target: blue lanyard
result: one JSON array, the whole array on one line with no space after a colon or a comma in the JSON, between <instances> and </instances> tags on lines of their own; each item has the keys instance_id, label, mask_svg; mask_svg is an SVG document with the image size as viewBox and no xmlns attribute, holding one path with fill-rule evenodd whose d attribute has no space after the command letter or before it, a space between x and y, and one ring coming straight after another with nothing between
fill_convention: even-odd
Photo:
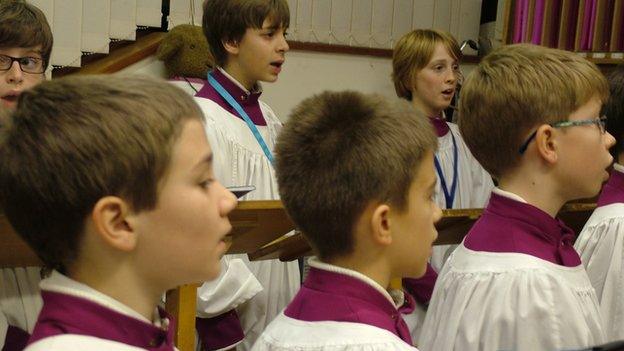
<instances>
[{"instance_id":1,"label":"blue lanyard","mask_svg":"<svg viewBox=\"0 0 624 351\"><path fill-rule=\"evenodd\" d=\"M454 200L456 194L458 177L458 151L455 139L453 133L449 129L449 133L451 134L453 145L453 176L451 188L449 193L442 169L437 156L434 156L434 161L437 173L440 180L443 192L445 197L447 209L452 209Z\"/></svg>"},{"instance_id":2,"label":"blue lanyard","mask_svg":"<svg viewBox=\"0 0 624 351\"><path fill-rule=\"evenodd\" d=\"M209 83L219 94L222 97L229 103L246 123L249 128L262 149L264 153L272 165L274 164L274 159L272 154L256 126L247 114L242 107L212 75L212 72L209 72L207 77Z\"/></svg>"}]
</instances>

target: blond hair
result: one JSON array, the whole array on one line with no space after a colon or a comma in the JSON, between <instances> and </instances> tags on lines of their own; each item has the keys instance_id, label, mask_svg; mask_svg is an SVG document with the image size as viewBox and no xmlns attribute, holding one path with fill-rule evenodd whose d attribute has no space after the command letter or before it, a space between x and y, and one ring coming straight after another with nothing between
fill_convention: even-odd
<instances>
[{"instance_id":1,"label":"blond hair","mask_svg":"<svg viewBox=\"0 0 624 351\"><path fill-rule=\"evenodd\" d=\"M458 61L461 59L461 52L458 44L455 38L449 33L443 31L428 29L418 29L410 32L401 37L394 47L393 53L392 64L393 70L391 74L397 96L408 100L412 100L412 87L415 75L427 65L431 59L434 53L436 45L440 43L444 45L451 57Z\"/></svg>"},{"instance_id":2,"label":"blond hair","mask_svg":"<svg viewBox=\"0 0 624 351\"><path fill-rule=\"evenodd\" d=\"M516 166L520 159L519 148L529 134L537 127L542 124L567 120L570 114L596 96L604 103L608 97L608 85L606 79L594 64L574 53L528 44L516 44L502 47L486 56L467 78L461 89L459 126L463 136L472 153L486 170L495 177L499 177Z\"/></svg>"}]
</instances>

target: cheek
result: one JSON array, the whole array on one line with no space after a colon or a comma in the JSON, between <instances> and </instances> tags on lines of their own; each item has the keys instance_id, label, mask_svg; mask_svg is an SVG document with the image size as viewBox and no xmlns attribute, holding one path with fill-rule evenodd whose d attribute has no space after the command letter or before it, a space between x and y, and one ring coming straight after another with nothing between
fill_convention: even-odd
<instances>
[{"instance_id":1,"label":"cheek","mask_svg":"<svg viewBox=\"0 0 624 351\"><path fill-rule=\"evenodd\" d=\"M26 75L24 81L24 87L25 89L29 89L39 84L44 81L45 76L43 74L39 75L34 75L24 74Z\"/></svg>"}]
</instances>

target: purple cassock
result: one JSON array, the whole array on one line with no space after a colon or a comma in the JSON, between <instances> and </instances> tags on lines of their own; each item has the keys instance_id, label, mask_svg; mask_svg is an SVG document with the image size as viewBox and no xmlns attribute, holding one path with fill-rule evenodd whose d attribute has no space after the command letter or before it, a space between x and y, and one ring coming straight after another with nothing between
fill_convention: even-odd
<instances>
[{"instance_id":1,"label":"purple cassock","mask_svg":"<svg viewBox=\"0 0 624 351\"><path fill-rule=\"evenodd\" d=\"M231 80L219 69L215 69L212 74L216 81L220 83L224 88L241 106L255 125L260 126L266 126L267 124L260 107L259 98L262 92L258 89L251 92L246 91L236 83ZM205 98L215 102L222 108L231 114L242 119L235 110L210 84L206 83L197 93L195 97Z\"/></svg>"},{"instance_id":2,"label":"purple cassock","mask_svg":"<svg viewBox=\"0 0 624 351\"><path fill-rule=\"evenodd\" d=\"M489 202L482 215L469 232L464 241L464 246L470 250L479 251L504 253L524 253L557 264L568 267L574 267L581 264L580 258L573 246L575 233L560 220L552 217L545 212L531 205L503 195L503 191L496 189L492 194ZM504 229L504 235L500 232Z\"/></svg>"},{"instance_id":3,"label":"purple cassock","mask_svg":"<svg viewBox=\"0 0 624 351\"><path fill-rule=\"evenodd\" d=\"M616 170L613 170L608 181L604 186L599 197L597 202L597 206L600 207L610 205L616 203L624 203L624 173L620 172Z\"/></svg>"},{"instance_id":4,"label":"purple cassock","mask_svg":"<svg viewBox=\"0 0 624 351\"><path fill-rule=\"evenodd\" d=\"M175 351L174 340L174 334L175 328L173 320L168 316L164 310L159 309L160 318L163 323L162 328L108 308L103 305L87 299L62 293L50 291L41 291L44 304L29 342L29 345L45 338L66 334L89 336L113 341L148 350L159 351Z\"/></svg>"},{"instance_id":5,"label":"purple cassock","mask_svg":"<svg viewBox=\"0 0 624 351\"><path fill-rule=\"evenodd\" d=\"M405 300L404 305L397 309L393 303L377 289L364 281L351 276L319 268L311 267L308 275L300 290L284 312L287 317L303 321L311 322L328 321L362 323L384 329L394 334L410 345L413 345L409 330L401 315L411 313L414 308L414 302L409 294L404 294Z\"/></svg>"}]
</instances>

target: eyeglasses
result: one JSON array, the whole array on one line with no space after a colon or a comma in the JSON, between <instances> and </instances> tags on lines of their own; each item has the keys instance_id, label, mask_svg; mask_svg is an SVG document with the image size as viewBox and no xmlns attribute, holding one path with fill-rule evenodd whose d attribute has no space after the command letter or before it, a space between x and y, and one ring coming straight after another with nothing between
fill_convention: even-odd
<instances>
[{"instance_id":1,"label":"eyeglasses","mask_svg":"<svg viewBox=\"0 0 624 351\"><path fill-rule=\"evenodd\" d=\"M20 68L23 72L34 74L40 74L45 72L44 64L42 59L34 57L14 57L0 54L0 71L6 71L10 69L15 61L17 61Z\"/></svg>"},{"instance_id":2,"label":"eyeglasses","mask_svg":"<svg viewBox=\"0 0 624 351\"><path fill-rule=\"evenodd\" d=\"M606 126L607 116L602 116L594 119L581 120L575 121L564 121L552 123L547 124L554 128L564 128L576 126L591 125L595 124L598 125L602 134L606 133ZM529 136L527 140L523 143L519 149L519 153L522 154L526 151L531 141L536 137L537 129Z\"/></svg>"}]
</instances>

